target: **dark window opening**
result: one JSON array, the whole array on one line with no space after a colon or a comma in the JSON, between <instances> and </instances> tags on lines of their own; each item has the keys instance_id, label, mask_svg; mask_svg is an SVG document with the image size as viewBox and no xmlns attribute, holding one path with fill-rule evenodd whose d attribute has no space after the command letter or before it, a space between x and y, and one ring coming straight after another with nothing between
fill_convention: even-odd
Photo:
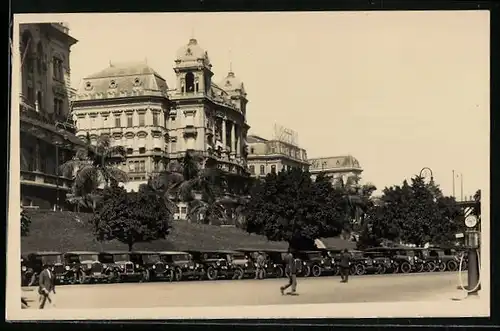
<instances>
[{"instance_id":1,"label":"dark window opening","mask_svg":"<svg viewBox=\"0 0 500 331\"><path fill-rule=\"evenodd\" d=\"M262 165L260 167L260 175L264 175L265 173L265 167L266 166Z\"/></svg>"},{"instance_id":2,"label":"dark window opening","mask_svg":"<svg viewBox=\"0 0 500 331\"><path fill-rule=\"evenodd\" d=\"M194 87L195 89L194 82L194 74L190 72L187 72L185 76L186 92L191 93L189 92L194 92Z\"/></svg>"},{"instance_id":3,"label":"dark window opening","mask_svg":"<svg viewBox=\"0 0 500 331\"><path fill-rule=\"evenodd\" d=\"M145 126L145 114L141 113L140 115L139 113L139 126Z\"/></svg>"},{"instance_id":4,"label":"dark window opening","mask_svg":"<svg viewBox=\"0 0 500 331\"><path fill-rule=\"evenodd\" d=\"M133 149L131 148L127 148L126 152L128 153L126 154L133 154Z\"/></svg>"},{"instance_id":5,"label":"dark window opening","mask_svg":"<svg viewBox=\"0 0 500 331\"><path fill-rule=\"evenodd\" d=\"M132 127L133 125L133 119L132 115L127 115L127 127Z\"/></svg>"},{"instance_id":6,"label":"dark window opening","mask_svg":"<svg viewBox=\"0 0 500 331\"><path fill-rule=\"evenodd\" d=\"M121 126L121 118L117 116L116 118L115 116L115 126L116 128L120 128Z\"/></svg>"},{"instance_id":7,"label":"dark window opening","mask_svg":"<svg viewBox=\"0 0 500 331\"><path fill-rule=\"evenodd\" d=\"M144 147L140 147L139 150L140 155L141 154L145 154L146 150L146 148Z\"/></svg>"},{"instance_id":8,"label":"dark window opening","mask_svg":"<svg viewBox=\"0 0 500 331\"><path fill-rule=\"evenodd\" d=\"M249 168L251 174L255 174L255 166L254 165L250 165Z\"/></svg>"},{"instance_id":9,"label":"dark window opening","mask_svg":"<svg viewBox=\"0 0 500 331\"><path fill-rule=\"evenodd\" d=\"M273 165L271 167L271 173L275 174L276 172L276 167L277 166Z\"/></svg>"},{"instance_id":10,"label":"dark window opening","mask_svg":"<svg viewBox=\"0 0 500 331\"><path fill-rule=\"evenodd\" d=\"M153 126L158 126L159 124L159 115L156 113L154 113L153 116Z\"/></svg>"}]
</instances>

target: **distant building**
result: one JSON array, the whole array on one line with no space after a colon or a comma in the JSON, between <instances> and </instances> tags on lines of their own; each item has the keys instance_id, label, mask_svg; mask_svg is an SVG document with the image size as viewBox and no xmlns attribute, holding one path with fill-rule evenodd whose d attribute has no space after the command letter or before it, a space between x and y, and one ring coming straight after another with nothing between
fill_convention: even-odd
<instances>
[{"instance_id":1,"label":"distant building","mask_svg":"<svg viewBox=\"0 0 500 331\"><path fill-rule=\"evenodd\" d=\"M109 67L86 77L82 81L76 95L73 107L77 122L78 134L82 139L89 133L92 140L96 140L98 136L107 135L112 138L112 143L127 148L127 159L121 168L129 173L130 181L125 184L126 190L137 190L140 184L145 183L150 174L162 170L162 164L157 162L162 159L181 159L188 151L212 160L221 170L239 176L248 176L246 156L246 138L249 127L246 122L247 96L243 83L231 71L217 84L212 81L214 73L207 52L201 48L196 39L191 39L177 51L173 69L176 75L176 83L170 90L165 79L145 62L129 63L111 63ZM177 217L184 218L188 207L180 204Z\"/></svg>"},{"instance_id":2,"label":"distant building","mask_svg":"<svg viewBox=\"0 0 500 331\"><path fill-rule=\"evenodd\" d=\"M350 155L345 156L338 156L315 158L309 160L310 164L309 170L314 179L319 173L323 172L327 175L332 177L332 183L341 178L345 183L349 177L354 176L360 176L363 170L360 165L357 159Z\"/></svg>"},{"instance_id":3,"label":"distant building","mask_svg":"<svg viewBox=\"0 0 500 331\"><path fill-rule=\"evenodd\" d=\"M309 166L306 150L290 143L275 139L269 140L263 138L255 135L249 135L247 139L248 143L248 165L251 176L255 177L264 176L272 172L278 172L284 169L288 169L297 167L306 170Z\"/></svg>"},{"instance_id":4,"label":"distant building","mask_svg":"<svg viewBox=\"0 0 500 331\"><path fill-rule=\"evenodd\" d=\"M75 146L82 143L74 136L75 128L70 117L70 48L78 41L70 35L68 27L61 23L36 23L32 24L20 24L20 54L21 60L20 75L21 79L20 94L20 131L21 205L27 207L36 207L44 209L55 209L62 208L66 200L66 195L71 185L71 179L60 176L58 170L60 165L72 157Z\"/></svg>"}]
</instances>

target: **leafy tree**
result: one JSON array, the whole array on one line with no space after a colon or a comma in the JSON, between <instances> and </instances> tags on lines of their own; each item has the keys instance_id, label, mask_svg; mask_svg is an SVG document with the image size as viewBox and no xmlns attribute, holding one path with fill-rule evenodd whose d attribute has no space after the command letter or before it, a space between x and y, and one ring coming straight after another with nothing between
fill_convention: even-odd
<instances>
[{"instance_id":1,"label":"leafy tree","mask_svg":"<svg viewBox=\"0 0 500 331\"><path fill-rule=\"evenodd\" d=\"M310 249L315 247L314 240L321 237L327 237L339 235L348 220L347 202L342 192L333 188L329 180L321 174L314 182L310 179L310 174L299 169L292 169L287 171L282 171L277 174L268 174L263 181L257 183L253 190L247 206L246 230L250 233L265 235L269 240L278 241L287 241L292 248L299 249Z\"/></svg>"},{"instance_id":2,"label":"leafy tree","mask_svg":"<svg viewBox=\"0 0 500 331\"><path fill-rule=\"evenodd\" d=\"M405 180L402 186L395 186L384 189L381 199L381 204L370 209L367 219L369 223L363 230L361 246L366 245L378 245L381 239L386 239L394 241L402 241L420 246L428 242L436 244L443 244L451 242L458 228L459 220L462 214L453 197L444 197L437 186L425 184L424 179L418 176L411 180L411 186Z\"/></svg>"},{"instance_id":3,"label":"leafy tree","mask_svg":"<svg viewBox=\"0 0 500 331\"><path fill-rule=\"evenodd\" d=\"M26 213L23 209L21 209L20 218L21 216L20 222L21 236L28 236L29 234L29 230L31 223L31 217L28 215Z\"/></svg>"},{"instance_id":4,"label":"leafy tree","mask_svg":"<svg viewBox=\"0 0 500 331\"><path fill-rule=\"evenodd\" d=\"M96 144L92 144L89 134L87 132L86 143L84 147L78 149L74 158L64 163L60 168L63 175L69 177L74 177L74 182L72 191L67 198L71 202L87 208L90 204L95 211L97 205L96 192L101 184L108 186L112 181L121 182L126 182L128 179L127 173L118 168L118 165L122 163L126 156L126 150L121 146L112 146L109 137L105 136L98 137Z\"/></svg>"},{"instance_id":5,"label":"leafy tree","mask_svg":"<svg viewBox=\"0 0 500 331\"><path fill-rule=\"evenodd\" d=\"M103 193L104 204L91 220L94 232L100 241L117 239L119 241L127 245L131 252L134 244L138 242L148 242L166 237L170 229L170 222L172 214L166 205L163 198L150 191L142 190L138 192L127 193L124 189L116 185L105 189Z\"/></svg>"},{"instance_id":6,"label":"leafy tree","mask_svg":"<svg viewBox=\"0 0 500 331\"><path fill-rule=\"evenodd\" d=\"M475 201L475 205L472 212L475 216L480 217L481 215L481 189L477 190L473 197L474 201Z\"/></svg>"}]
</instances>

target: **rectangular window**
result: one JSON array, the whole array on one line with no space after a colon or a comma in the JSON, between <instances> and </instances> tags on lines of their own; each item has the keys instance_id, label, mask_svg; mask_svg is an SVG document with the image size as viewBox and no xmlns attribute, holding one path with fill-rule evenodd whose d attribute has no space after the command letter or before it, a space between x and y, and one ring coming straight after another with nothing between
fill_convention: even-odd
<instances>
[{"instance_id":1,"label":"rectangular window","mask_svg":"<svg viewBox=\"0 0 500 331\"><path fill-rule=\"evenodd\" d=\"M153 113L153 126L158 126L159 124L159 114L157 113Z\"/></svg>"},{"instance_id":2,"label":"rectangular window","mask_svg":"<svg viewBox=\"0 0 500 331\"><path fill-rule=\"evenodd\" d=\"M254 165L250 165L249 168L250 172L252 175L255 174L255 166Z\"/></svg>"},{"instance_id":3,"label":"rectangular window","mask_svg":"<svg viewBox=\"0 0 500 331\"><path fill-rule=\"evenodd\" d=\"M181 207L180 213L184 215L187 213L187 207Z\"/></svg>"},{"instance_id":4,"label":"rectangular window","mask_svg":"<svg viewBox=\"0 0 500 331\"><path fill-rule=\"evenodd\" d=\"M56 57L54 57L53 60L53 78L55 78L57 80L62 81L64 80L63 73L63 61L60 59Z\"/></svg>"},{"instance_id":5,"label":"rectangular window","mask_svg":"<svg viewBox=\"0 0 500 331\"><path fill-rule=\"evenodd\" d=\"M145 170L145 162L146 161L143 160L139 161L139 170L137 171L141 172L145 172L146 168Z\"/></svg>"},{"instance_id":6,"label":"rectangular window","mask_svg":"<svg viewBox=\"0 0 500 331\"><path fill-rule=\"evenodd\" d=\"M127 127L133 127L133 119L132 114L128 114L127 117Z\"/></svg>"},{"instance_id":7,"label":"rectangular window","mask_svg":"<svg viewBox=\"0 0 500 331\"><path fill-rule=\"evenodd\" d=\"M260 175L264 175L265 173L265 167L266 166L262 165L260 167Z\"/></svg>"},{"instance_id":8,"label":"rectangular window","mask_svg":"<svg viewBox=\"0 0 500 331\"><path fill-rule=\"evenodd\" d=\"M145 126L145 115L144 113L140 113L139 116L139 126Z\"/></svg>"},{"instance_id":9,"label":"rectangular window","mask_svg":"<svg viewBox=\"0 0 500 331\"><path fill-rule=\"evenodd\" d=\"M116 128L120 128L121 126L121 119L120 115L115 115L115 126Z\"/></svg>"},{"instance_id":10,"label":"rectangular window","mask_svg":"<svg viewBox=\"0 0 500 331\"><path fill-rule=\"evenodd\" d=\"M63 100L62 100L58 98L54 98L54 114L57 115L61 115L63 112Z\"/></svg>"},{"instance_id":11,"label":"rectangular window","mask_svg":"<svg viewBox=\"0 0 500 331\"><path fill-rule=\"evenodd\" d=\"M146 148L144 147L140 147L139 150L140 155L141 154L145 154L146 152Z\"/></svg>"},{"instance_id":12,"label":"rectangular window","mask_svg":"<svg viewBox=\"0 0 500 331\"><path fill-rule=\"evenodd\" d=\"M272 165L271 168L271 173L275 174L276 172L276 165Z\"/></svg>"}]
</instances>

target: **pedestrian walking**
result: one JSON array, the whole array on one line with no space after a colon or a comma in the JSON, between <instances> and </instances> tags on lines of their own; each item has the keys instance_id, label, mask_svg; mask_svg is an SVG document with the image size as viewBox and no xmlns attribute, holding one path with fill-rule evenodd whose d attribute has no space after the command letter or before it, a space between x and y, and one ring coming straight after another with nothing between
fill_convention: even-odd
<instances>
[{"instance_id":1,"label":"pedestrian walking","mask_svg":"<svg viewBox=\"0 0 500 331\"><path fill-rule=\"evenodd\" d=\"M340 262L340 266L341 282L343 283L347 283L348 281L349 274L350 270L350 255L347 249L344 249L342 253L341 252Z\"/></svg>"},{"instance_id":2,"label":"pedestrian walking","mask_svg":"<svg viewBox=\"0 0 500 331\"><path fill-rule=\"evenodd\" d=\"M295 259L292 252L291 248L288 248L287 254L285 256L284 260L286 264L286 270L285 268L288 278L288 283L280 288L281 294L284 295L287 288L291 287L291 291L286 294L295 295L296 295L297 281L296 275L297 271L297 268Z\"/></svg>"},{"instance_id":3,"label":"pedestrian walking","mask_svg":"<svg viewBox=\"0 0 500 331\"><path fill-rule=\"evenodd\" d=\"M44 309L46 302L52 303L50 296L50 292L56 293L55 290L55 277L54 273L48 265L44 265L42 271L39 276L39 287L38 289L40 306L39 307L40 309Z\"/></svg>"},{"instance_id":4,"label":"pedestrian walking","mask_svg":"<svg viewBox=\"0 0 500 331\"><path fill-rule=\"evenodd\" d=\"M257 264L256 271L255 279L263 279L264 277L265 259L262 253L260 252L258 252L256 263Z\"/></svg>"}]
</instances>

